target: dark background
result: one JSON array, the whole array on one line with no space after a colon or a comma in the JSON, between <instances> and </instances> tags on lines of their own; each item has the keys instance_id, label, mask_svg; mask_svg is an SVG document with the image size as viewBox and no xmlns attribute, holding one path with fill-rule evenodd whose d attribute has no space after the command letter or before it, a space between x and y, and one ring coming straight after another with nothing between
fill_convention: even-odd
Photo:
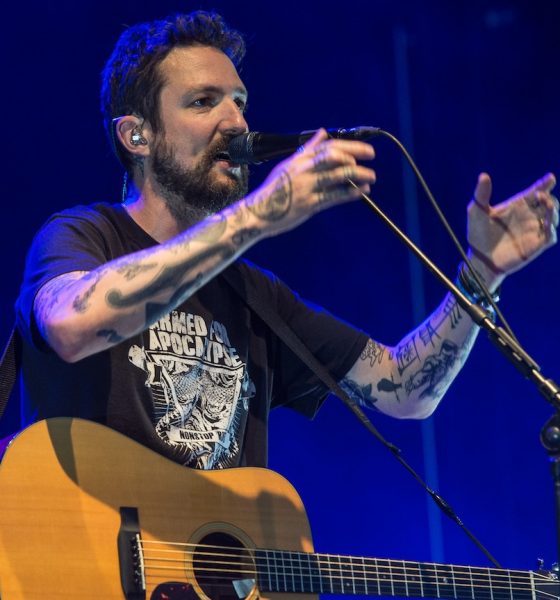
<instances>
[{"instance_id":1,"label":"dark background","mask_svg":"<svg viewBox=\"0 0 560 600\"><path fill-rule=\"evenodd\" d=\"M381 0L333 2L176 2L172 1L76 1L6 3L3 9L1 123L3 146L1 187L4 207L0 254L3 260L0 335L8 336L26 250L35 231L51 212L80 203L120 199L121 172L104 138L98 106L99 73L124 25L182 10L215 8L248 37L248 53L241 74L251 93L248 119L253 130L280 131L365 124L381 126L405 140L461 240L465 238L465 208L481 169L492 174L497 201L521 190L548 171L560 173L558 85L560 7L557 2L390 2ZM373 413L374 423L440 491L497 558L509 568L532 568L540 555L548 566L556 559L554 501L547 456L539 441L539 430L553 410L481 335L467 364L435 415L425 422L397 421ZM271 466L289 478L304 497L319 551L459 563L487 564L483 556L446 518L435 515L424 493L396 461L365 432L341 403L331 397L312 423L289 411L276 411L272 421ZM443 288L425 271L411 284L418 265L367 208L357 202L319 215L295 231L254 247L249 258L274 271L302 294L371 333L377 339L393 345L443 298ZM558 247L504 283L502 307L520 339L548 376L560 381L558 361L560 287L558 283ZM454 276L459 257L416 185L404 194L409 175L396 149L383 139L376 145L378 182L373 195L397 222L405 226L449 276ZM11 410L0 433L15 427L16 415ZM254 185L265 176L268 166L254 170Z\"/></svg>"}]
</instances>

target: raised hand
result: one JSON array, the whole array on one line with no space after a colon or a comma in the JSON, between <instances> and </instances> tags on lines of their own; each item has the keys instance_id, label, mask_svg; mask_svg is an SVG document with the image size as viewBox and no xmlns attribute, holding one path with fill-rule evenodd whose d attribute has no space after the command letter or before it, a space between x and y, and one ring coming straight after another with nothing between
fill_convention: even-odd
<instances>
[{"instance_id":1,"label":"raised hand","mask_svg":"<svg viewBox=\"0 0 560 600\"><path fill-rule=\"evenodd\" d=\"M490 176L485 173L480 173L473 198L468 207L468 240L474 257L485 266L489 274L484 278L498 283L506 275L514 272L528 263L557 241L557 229L559 217L559 202L551 193L557 183L554 175L549 173L526 189L507 200L494 206L490 205L492 186Z\"/></svg>"}]
</instances>

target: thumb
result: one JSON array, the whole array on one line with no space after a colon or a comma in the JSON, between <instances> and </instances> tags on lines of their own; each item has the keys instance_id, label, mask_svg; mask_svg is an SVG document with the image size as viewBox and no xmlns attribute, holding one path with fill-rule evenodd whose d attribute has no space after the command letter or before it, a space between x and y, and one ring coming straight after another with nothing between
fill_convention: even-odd
<instances>
[{"instance_id":1,"label":"thumb","mask_svg":"<svg viewBox=\"0 0 560 600\"><path fill-rule=\"evenodd\" d=\"M474 192L473 196L475 202L481 209L486 210L488 209L492 193L492 182L489 174L483 172L479 174L477 183Z\"/></svg>"}]
</instances>

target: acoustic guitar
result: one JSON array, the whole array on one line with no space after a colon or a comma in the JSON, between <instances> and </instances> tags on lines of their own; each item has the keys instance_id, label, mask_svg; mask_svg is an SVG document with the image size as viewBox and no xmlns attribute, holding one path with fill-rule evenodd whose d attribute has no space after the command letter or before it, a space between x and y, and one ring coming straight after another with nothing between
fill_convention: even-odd
<instances>
[{"instance_id":1,"label":"acoustic guitar","mask_svg":"<svg viewBox=\"0 0 560 600\"><path fill-rule=\"evenodd\" d=\"M0 464L0 596L2 600L71 599L229 600L290 597L311 598L319 594L342 594L471 600L559 600L560 590L557 578L552 573L449 565L314 553L310 529L301 499L288 481L268 469L244 468L216 471L193 471L172 462L108 428L80 419L59 418L36 423L13 438Z\"/></svg>"}]
</instances>

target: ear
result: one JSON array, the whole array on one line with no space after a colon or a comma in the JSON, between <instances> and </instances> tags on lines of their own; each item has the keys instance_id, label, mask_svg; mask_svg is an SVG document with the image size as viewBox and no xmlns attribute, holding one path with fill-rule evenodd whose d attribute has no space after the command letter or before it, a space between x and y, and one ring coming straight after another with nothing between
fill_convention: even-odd
<instances>
[{"instance_id":1,"label":"ear","mask_svg":"<svg viewBox=\"0 0 560 600\"><path fill-rule=\"evenodd\" d=\"M115 124L115 133L118 140L124 149L129 153L135 156L144 157L150 155L150 148L151 130L144 120L134 115L126 115L119 118Z\"/></svg>"}]
</instances>

